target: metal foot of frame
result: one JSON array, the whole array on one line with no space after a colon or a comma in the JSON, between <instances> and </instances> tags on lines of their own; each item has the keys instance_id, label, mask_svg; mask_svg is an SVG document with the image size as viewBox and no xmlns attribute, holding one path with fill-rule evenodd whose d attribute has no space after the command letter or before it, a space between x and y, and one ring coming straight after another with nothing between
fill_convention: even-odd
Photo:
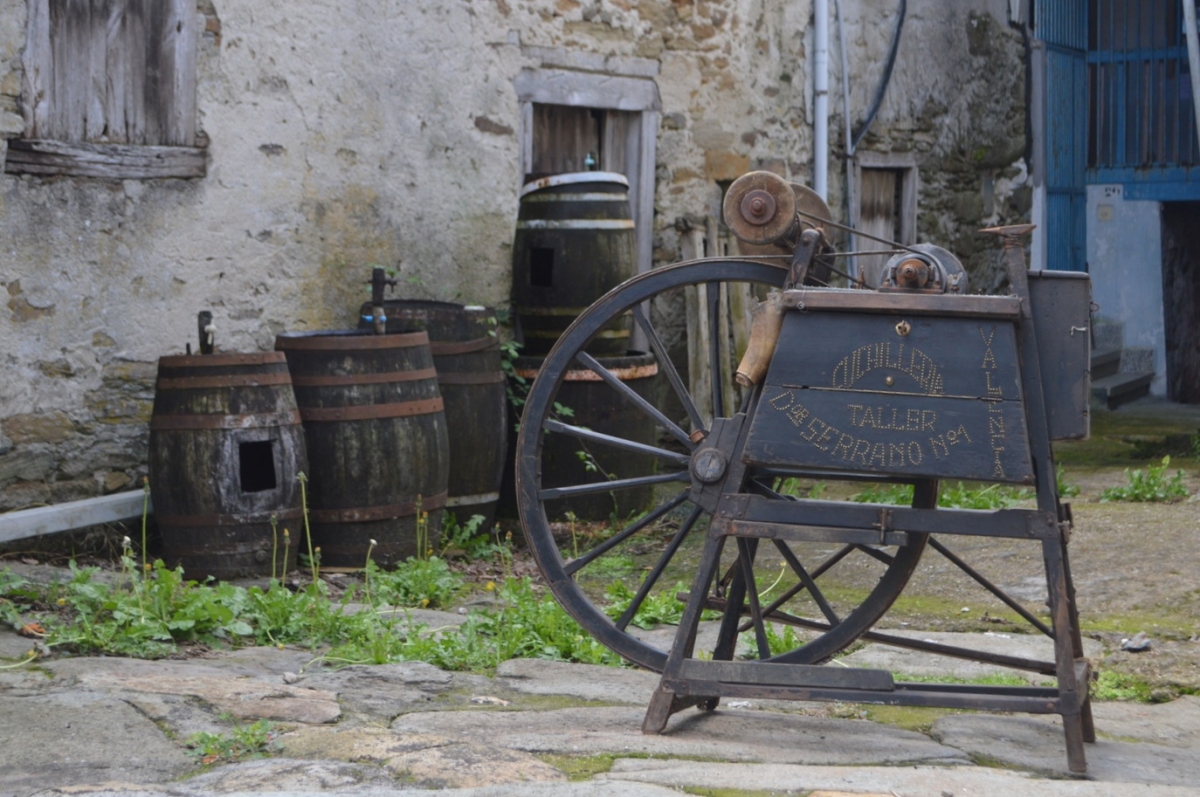
<instances>
[{"instance_id":1,"label":"metal foot of frame","mask_svg":"<svg viewBox=\"0 0 1200 797\"><path fill-rule=\"evenodd\" d=\"M1068 764L1068 768L1071 773L1077 775L1082 775L1086 773L1087 765L1084 747L1085 737L1084 723L1081 713L1072 715L1063 715L1063 722Z\"/></svg>"},{"instance_id":2,"label":"metal foot of frame","mask_svg":"<svg viewBox=\"0 0 1200 797\"><path fill-rule=\"evenodd\" d=\"M656 735L663 732L671 715L677 712L696 705L705 710L711 710L716 708L719 697L686 696L678 695L660 685L651 698L642 728L643 733L649 735Z\"/></svg>"}]
</instances>

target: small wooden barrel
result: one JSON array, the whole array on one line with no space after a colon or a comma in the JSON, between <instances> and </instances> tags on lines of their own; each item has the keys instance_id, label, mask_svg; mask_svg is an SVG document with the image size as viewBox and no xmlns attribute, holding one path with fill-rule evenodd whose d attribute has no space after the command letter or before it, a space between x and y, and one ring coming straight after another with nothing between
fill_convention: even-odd
<instances>
[{"instance_id":1,"label":"small wooden barrel","mask_svg":"<svg viewBox=\"0 0 1200 797\"><path fill-rule=\"evenodd\" d=\"M584 172L551 176L528 183L522 188L513 252L513 303L527 355L545 355L568 325L595 300L636 274L635 235L626 179L621 173ZM630 318L623 315L600 331L587 350L596 355L620 355L630 346Z\"/></svg>"},{"instance_id":2,"label":"small wooden barrel","mask_svg":"<svg viewBox=\"0 0 1200 797\"><path fill-rule=\"evenodd\" d=\"M357 330L286 333L276 338L276 349L285 353L294 384L310 456L308 503L313 544L321 548L321 565L339 567L364 567L371 539L377 541L371 557L381 565L394 564L417 553L418 522L426 522L430 546L437 543L447 496L448 452L446 420L426 332L377 335Z\"/></svg>"},{"instance_id":3,"label":"small wooden barrel","mask_svg":"<svg viewBox=\"0 0 1200 797\"><path fill-rule=\"evenodd\" d=\"M432 301L388 300L384 306L388 331L422 330L428 333L447 421L450 465L446 506L462 524L476 514L484 517L482 530L490 530L494 520L508 446L506 433L507 399L498 339L495 335L494 311L490 308ZM371 329L373 309L369 301L361 307L359 329Z\"/></svg>"},{"instance_id":4,"label":"small wooden barrel","mask_svg":"<svg viewBox=\"0 0 1200 797\"><path fill-rule=\"evenodd\" d=\"M596 432L650 445L655 445L657 433L655 422L612 389L589 369L568 370L555 401L574 412L563 422L580 424ZM652 475L658 463L651 457L594 444L586 445L576 438L562 434L546 434L542 462L544 487L559 487L599 481L606 477L589 469L589 465L622 478ZM623 519L653 507L654 487L648 486L636 489L588 495L547 502L547 513L551 521L562 520L569 511L582 520ZM658 366L652 353L629 352L622 356L597 358L600 364L652 403L657 403ZM516 375L532 382L545 358L519 357L514 363Z\"/></svg>"},{"instance_id":5,"label":"small wooden barrel","mask_svg":"<svg viewBox=\"0 0 1200 797\"><path fill-rule=\"evenodd\" d=\"M304 438L286 362L282 354L271 352L255 354L219 354L162 357L159 363L149 442L149 473L155 518L163 538L164 558L170 566L181 564L189 578L217 577L222 579L285 573L295 565L301 518L301 497L296 475L307 468ZM290 530L291 548L284 548L284 527ZM270 518L277 518L277 529L273 534Z\"/></svg>"}]
</instances>

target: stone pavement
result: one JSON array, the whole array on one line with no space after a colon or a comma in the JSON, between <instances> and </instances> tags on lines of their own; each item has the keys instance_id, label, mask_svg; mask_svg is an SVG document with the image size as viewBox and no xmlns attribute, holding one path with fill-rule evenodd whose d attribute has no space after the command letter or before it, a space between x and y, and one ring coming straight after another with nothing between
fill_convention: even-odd
<instances>
[{"instance_id":1,"label":"stone pavement","mask_svg":"<svg viewBox=\"0 0 1200 797\"><path fill-rule=\"evenodd\" d=\"M1095 706L1100 741L1088 748L1089 780L1066 778L1063 737L1056 717L935 712L927 734L864 719L854 706L730 700L710 715L692 710L673 716L667 734L644 737L639 726L657 676L642 671L530 660L506 661L494 677L444 672L421 662L325 669L306 650L249 647L187 659L150 662L107 657L50 659L0 670L0 797L38 795L188 797L203 795L418 795L437 788L449 797L663 797L701 788L752 794L868 795L872 797L956 797L1010 795L1037 797L1173 797L1200 794L1200 698L1188 697L1163 705L1104 703ZM275 722L271 756L234 763L204 763L184 744L196 732L224 734L259 719ZM870 645L855 655L858 666L893 666L910 675L938 673L937 665L918 656L895 657ZM30 648L28 640L0 631L0 666L13 665ZM1022 655L1039 653L1032 637L977 640ZM455 618L427 615L420 621L447 624Z\"/></svg>"}]
</instances>

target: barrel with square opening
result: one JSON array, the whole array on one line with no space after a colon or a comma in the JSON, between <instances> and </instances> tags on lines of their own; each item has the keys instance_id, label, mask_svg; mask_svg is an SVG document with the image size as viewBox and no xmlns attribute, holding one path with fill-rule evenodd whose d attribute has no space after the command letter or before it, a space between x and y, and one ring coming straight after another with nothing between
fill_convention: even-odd
<instances>
[{"instance_id":1,"label":"barrel with square opening","mask_svg":"<svg viewBox=\"0 0 1200 797\"><path fill-rule=\"evenodd\" d=\"M520 192L520 206L513 249L513 302L526 355L544 355L576 316L598 298L635 274L635 235L626 179L622 174L606 172L583 172L548 176L526 184ZM630 346L631 327L628 316L618 317L596 333L587 350L596 355L622 355Z\"/></svg>"},{"instance_id":2,"label":"barrel with square opening","mask_svg":"<svg viewBox=\"0 0 1200 797\"><path fill-rule=\"evenodd\" d=\"M322 566L363 568L369 549L376 563L387 566L419 553L418 539L434 545L440 533L442 513L447 499L448 449L446 422L427 334L422 331L379 335L356 329L281 334L276 338L276 348L287 355L311 461L308 492L309 518L314 545L320 547Z\"/></svg>"},{"instance_id":3,"label":"barrel with square opening","mask_svg":"<svg viewBox=\"0 0 1200 797\"><path fill-rule=\"evenodd\" d=\"M280 352L170 356L160 358L149 440L149 475L156 521L162 535L164 558L170 567L181 563L188 578L227 578L281 574L294 566L301 515L301 497L296 475L307 468L305 442L286 361ZM290 546L282 530L292 530Z\"/></svg>"}]
</instances>

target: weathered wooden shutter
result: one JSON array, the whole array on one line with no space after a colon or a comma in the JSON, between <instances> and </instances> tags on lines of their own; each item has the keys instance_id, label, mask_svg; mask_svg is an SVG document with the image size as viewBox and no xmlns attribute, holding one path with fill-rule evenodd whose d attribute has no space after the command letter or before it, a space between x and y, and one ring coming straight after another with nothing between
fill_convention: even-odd
<instances>
[{"instance_id":1,"label":"weathered wooden shutter","mask_svg":"<svg viewBox=\"0 0 1200 797\"><path fill-rule=\"evenodd\" d=\"M204 176L203 150L196 150L196 57L200 32L195 0L29 0L23 105L26 124L24 140L11 142L5 171L123 177Z\"/></svg>"}]
</instances>

